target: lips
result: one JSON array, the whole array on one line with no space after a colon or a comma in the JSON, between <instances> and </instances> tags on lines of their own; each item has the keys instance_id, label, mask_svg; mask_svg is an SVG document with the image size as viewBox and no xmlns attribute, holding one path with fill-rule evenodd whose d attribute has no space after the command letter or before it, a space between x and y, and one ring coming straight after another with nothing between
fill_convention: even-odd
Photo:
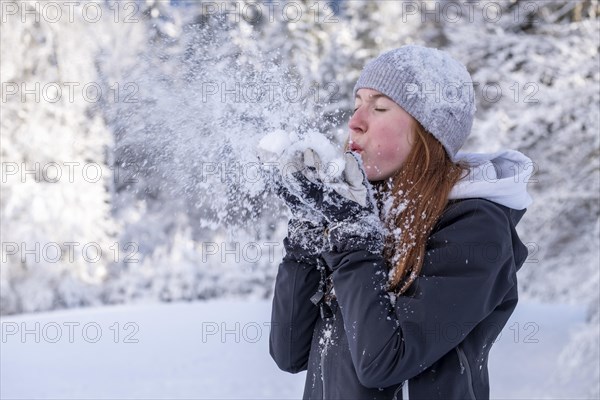
<instances>
[{"instance_id":1,"label":"lips","mask_svg":"<svg viewBox=\"0 0 600 400\"><path fill-rule=\"evenodd\" d=\"M360 153L363 151L363 148L356 144L357 143L352 142L349 147L351 151L355 152Z\"/></svg>"}]
</instances>

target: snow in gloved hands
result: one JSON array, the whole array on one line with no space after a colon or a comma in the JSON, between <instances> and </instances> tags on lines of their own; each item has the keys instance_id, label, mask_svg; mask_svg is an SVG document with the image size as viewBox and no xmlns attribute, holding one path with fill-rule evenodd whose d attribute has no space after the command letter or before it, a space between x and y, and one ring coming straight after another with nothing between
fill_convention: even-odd
<instances>
[{"instance_id":1,"label":"snow in gloved hands","mask_svg":"<svg viewBox=\"0 0 600 400\"><path fill-rule=\"evenodd\" d=\"M302 134L294 132L288 133L282 130L276 130L265 135L258 144L258 158L264 163L274 166L278 172L274 171L280 178L282 174L293 173L301 170L309 174L308 167L314 168L317 176L311 176L312 180L317 179L325 182L339 177L344 169L345 165L342 151L320 132L314 130L310 130ZM303 159L302 155L307 149L312 149L319 159L311 158Z\"/></svg>"},{"instance_id":2,"label":"snow in gloved hands","mask_svg":"<svg viewBox=\"0 0 600 400\"><path fill-rule=\"evenodd\" d=\"M378 253L382 250L385 230L381 222L371 186L366 177L361 158L357 154L350 152L343 153L337 149L322 135L317 132L313 132L301 138L281 132L276 132L265 137L258 145L263 160L269 160L277 166L273 171L278 194L288 205L294 218L306 219L329 227L329 246L339 251L348 245Z\"/></svg>"},{"instance_id":3,"label":"snow in gloved hands","mask_svg":"<svg viewBox=\"0 0 600 400\"><path fill-rule=\"evenodd\" d=\"M363 209L375 210L374 203L368 182L362 169L362 162L358 156L349 152L344 153L319 132L309 131L302 136L281 131L275 131L263 137L258 146L259 159L275 167L270 170L277 185L284 188L279 193L283 192L286 198L295 197L309 207L326 214L328 220L344 220L346 215L351 215ZM291 202L286 199L288 206Z\"/></svg>"}]
</instances>

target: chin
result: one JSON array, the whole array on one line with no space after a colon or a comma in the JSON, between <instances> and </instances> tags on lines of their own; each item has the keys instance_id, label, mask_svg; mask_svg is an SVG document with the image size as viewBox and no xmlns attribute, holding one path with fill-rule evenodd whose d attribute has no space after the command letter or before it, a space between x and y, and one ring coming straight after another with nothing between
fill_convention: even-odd
<instances>
[{"instance_id":1,"label":"chin","mask_svg":"<svg viewBox=\"0 0 600 400\"><path fill-rule=\"evenodd\" d=\"M393 176L393 173L388 173L382 172L376 171L378 172L370 172L366 173L367 178L370 182L374 182L383 181Z\"/></svg>"},{"instance_id":2,"label":"chin","mask_svg":"<svg viewBox=\"0 0 600 400\"><path fill-rule=\"evenodd\" d=\"M366 171L366 176L368 181L372 182L381 180L384 178L382 178L380 173L372 171Z\"/></svg>"},{"instance_id":3,"label":"chin","mask_svg":"<svg viewBox=\"0 0 600 400\"><path fill-rule=\"evenodd\" d=\"M376 166L369 165L369 163L365 163L364 165L365 169L365 173L368 180L372 182L384 180L385 179L391 175L389 172L383 171L379 168Z\"/></svg>"}]
</instances>

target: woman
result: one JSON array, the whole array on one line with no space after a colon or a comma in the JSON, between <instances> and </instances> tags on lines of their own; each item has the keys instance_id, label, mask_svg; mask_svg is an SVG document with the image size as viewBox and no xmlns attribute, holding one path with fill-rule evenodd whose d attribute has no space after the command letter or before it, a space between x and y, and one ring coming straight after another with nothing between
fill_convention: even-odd
<instances>
[{"instance_id":1,"label":"woman","mask_svg":"<svg viewBox=\"0 0 600 400\"><path fill-rule=\"evenodd\" d=\"M318 169L318 157L309 150L300 157L307 167L282 184L279 193L293 212L285 242L286 254L278 270L273 301L270 353L280 368L291 373L307 370L304 399L484 399L490 397L487 364L489 350L517 304L517 272L527 257L527 250L514 229L531 200L525 188L531 161L519 152L509 150L493 154L471 154L458 152L470 133L475 109L471 78L465 67L443 52L419 46L406 46L385 53L366 65L354 89L355 109L349 123L350 131L345 169L338 182L327 182Z\"/></svg>"}]
</instances>

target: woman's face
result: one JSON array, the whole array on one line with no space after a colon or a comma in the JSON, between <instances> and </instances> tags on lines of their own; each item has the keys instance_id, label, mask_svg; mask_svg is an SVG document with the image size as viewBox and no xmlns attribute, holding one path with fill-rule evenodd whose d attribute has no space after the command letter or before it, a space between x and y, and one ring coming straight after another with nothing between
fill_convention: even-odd
<instances>
[{"instance_id":1,"label":"woman's face","mask_svg":"<svg viewBox=\"0 0 600 400\"><path fill-rule=\"evenodd\" d=\"M350 133L349 149L357 153L361 156L368 180L373 181L383 180L395 174L401 167L405 161L414 143L414 129L416 121L411 116L392 100L375 90L364 88L358 90L356 94L354 112L349 122Z\"/></svg>"}]
</instances>

